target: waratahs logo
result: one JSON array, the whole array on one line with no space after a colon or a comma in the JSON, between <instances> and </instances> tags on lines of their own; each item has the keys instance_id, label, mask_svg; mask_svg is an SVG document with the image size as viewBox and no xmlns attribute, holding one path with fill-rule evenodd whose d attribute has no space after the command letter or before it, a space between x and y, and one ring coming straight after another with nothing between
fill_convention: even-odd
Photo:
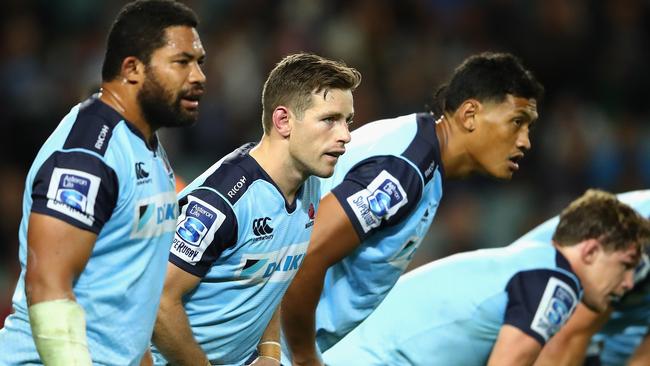
<instances>
[{"instance_id":1,"label":"waratahs logo","mask_svg":"<svg viewBox=\"0 0 650 366\"><path fill-rule=\"evenodd\" d=\"M62 174L60 178L59 185L56 196L57 201L61 202L72 208L84 212L86 207L88 193L90 186L90 180L86 178L70 174Z\"/></svg>"},{"instance_id":2,"label":"waratahs logo","mask_svg":"<svg viewBox=\"0 0 650 366\"><path fill-rule=\"evenodd\" d=\"M386 179L368 198L369 209L378 217L383 217L387 215L390 208L398 204L403 200L403 196L395 183L389 179Z\"/></svg>"},{"instance_id":3,"label":"waratahs logo","mask_svg":"<svg viewBox=\"0 0 650 366\"><path fill-rule=\"evenodd\" d=\"M184 241L193 246L198 246L210 227L213 224L217 217L216 213L208 208L196 202L191 202L188 206L185 218L178 226L177 233Z\"/></svg>"}]
</instances>

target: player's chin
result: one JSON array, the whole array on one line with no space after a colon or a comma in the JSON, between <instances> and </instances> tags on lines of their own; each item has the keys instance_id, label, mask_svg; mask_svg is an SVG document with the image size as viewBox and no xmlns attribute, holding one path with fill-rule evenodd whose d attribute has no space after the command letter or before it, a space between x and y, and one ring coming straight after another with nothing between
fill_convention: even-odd
<instances>
[{"instance_id":1,"label":"player's chin","mask_svg":"<svg viewBox=\"0 0 650 366\"><path fill-rule=\"evenodd\" d=\"M490 175L495 178L501 180L511 180L515 171L512 170L508 167L504 167L492 172L491 173Z\"/></svg>"},{"instance_id":2,"label":"player's chin","mask_svg":"<svg viewBox=\"0 0 650 366\"><path fill-rule=\"evenodd\" d=\"M328 178L332 176L334 172L334 166L336 165L326 162L319 164L319 166L314 169L312 169L312 175L315 175L322 178Z\"/></svg>"}]
</instances>

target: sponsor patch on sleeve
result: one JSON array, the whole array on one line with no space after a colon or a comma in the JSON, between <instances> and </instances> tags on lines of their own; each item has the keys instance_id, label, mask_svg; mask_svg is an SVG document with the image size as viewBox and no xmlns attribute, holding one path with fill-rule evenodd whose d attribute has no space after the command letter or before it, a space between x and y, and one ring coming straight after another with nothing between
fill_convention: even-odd
<instances>
[{"instance_id":1,"label":"sponsor patch on sleeve","mask_svg":"<svg viewBox=\"0 0 650 366\"><path fill-rule=\"evenodd\" d=\"M213 241L216 231L220 228L226 217L223 213L211 205L193 196L188 196L188 200L187 204L183 206L179 217L175 235L171 248L171 252L178 257L193 265L200 261L205 251Z\"/></svg>"},{"instance_id":2,"label":"sponsor patch on sleeve","mask_svg":"<svg viewBox=\"0 0 650 366\"><path fill-rule=\"evenodd\" d=\"M94 208L101 180L99 177L79 170L60 168L54 168L52 174L47 194L47 207L53 210L57 211L77 220L91 227L94 222Z\"/></svg>"},{"instance_id":3,"label":"sponsor patch on sleeve","mask_svg":"<svg viewBox=\"0 0 650 366\"><path fill-rule=\"evenodd\" d=\"M407 204L408 200L406 193L400 183L396 178L383 169L380 174L364 189L348 197L347 202L350 206L357 217L363 229L366 233L372 229L379 226L382 220L387 220L396 213L403 206Z\"/></svg>"},{"instance_id":4,"label":"sponsor patch on sleeve","mask_svg":"<svg viewBox=\"0 0 650 366\"><path fill-rule=\"evenodd\" d=\"M541 335L546 341L557 332L564 325L575 308L578 301L577 297L572 288L564 282L552 276L548 282L541 299L531 325L531 329Z\"/></svg>"}]
</instances>

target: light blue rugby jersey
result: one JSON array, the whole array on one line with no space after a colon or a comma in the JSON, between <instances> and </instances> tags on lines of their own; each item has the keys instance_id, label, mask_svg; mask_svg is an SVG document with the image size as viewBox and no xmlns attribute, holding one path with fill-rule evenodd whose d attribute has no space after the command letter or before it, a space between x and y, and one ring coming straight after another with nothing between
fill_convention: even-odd
<instances>
[{"instance_id":1,"label":"light blue rugby jersey","mask_svg":"<svg viewBox=\"0 0 650 366\"><path fill-rule=\"evenodd\" d=\"M137 365L149 343L162 289L168 253L174 232L178 209L175 193L174 177L162 146L157 144L150 150L139 132L114 110L94 96L72 109L41 148L27 176L23 201L23 218L19 230L21 272L13 298L14 313L7 318L4 329L0 331L0 365L41 364L31 336L25 293L25 277L28 219L31 212L48 215L98 235L88 263L73 285L76 300L85 310L88 345L93 362L98 365Z\"/></svg>"},{"instance_id":2,"label":"light blue rugby jersey","mask_svg":"<svg viewBox=\"0 0 650 366\"><path fill-rule=\"evenodd\" d=\"M614 311L609 320L593 338L589 354L594 356L598 354L602 365L623 365L634 352L650 328L650 245L647 245L641 260L635 271L635 284L632 290L625 295L618 303L614 304ZM650 218L650 190L640 190L617 195L619 200L629 205L645 217ZM559 220L558 216L554 217L525 235L522 239L550 241Z\"/></svg>"},{"instance_id":3,"label":"light blue rugby jersey","mask_svg":"<svg viewBox=\"0 0 650 366\"><path fill-rule=\"evenodd\" d=\"M323 180L322 196L331 190L343 207L361 240L359 248L327 271L322 294L316 312L317 343L321 351L328 349L366 318L381 302L407 267L431 224L442 195L444 173L441 162L434 117L429 114L412 114L396 118L383 120L364 125L352 133L352 139L346 148L346 153L340 157L333 176Z\"/></svg>"},{"instance_id":4,"label":"light blue rugby jersey","mask_svg":"<svg viewBox=\"0 0 650 366\"><path fill-rule=\"evenodd\" d=\"M486 364L501 327L506 324L516 327L543 344L564 324L575 308L582 295L580 283L564 256L548 243L531 242L517 246L480 250L454 255L425 265L403 276L381 304L366 320L322 356L328 366L349 365L461 365L466 366Z\"/></svg>"},{"instance_id":5,"label":"light blue rugby jersey","mask_svg":"<svg viewBox=\"0 0 650 366\"><path fill-rule=\"evenodd\" d=\"M179 195L181 211L169 261L191 274L202 277L198 286L184 297L184 305L194 336L213 365L241 365L254 351L277 306L298 269L306 252L319 199L319 180L310 177L300 189L293 204L288 204L280 190L248 152L256 144L247 144L222 159L194 181ZM155 364L164 364L164 360L154 348Z\"/></svg>"}]
</instances>

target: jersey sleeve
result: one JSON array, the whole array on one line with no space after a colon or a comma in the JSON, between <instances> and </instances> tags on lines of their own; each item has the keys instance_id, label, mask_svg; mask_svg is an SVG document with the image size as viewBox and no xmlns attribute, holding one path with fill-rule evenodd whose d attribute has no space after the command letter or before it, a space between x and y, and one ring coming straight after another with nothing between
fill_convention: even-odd
<instances>
[{"instance_id":1,"label":"jersey sleeve","mask_svg":"<svg viewBox=\"0 0 650 366\"><path fill-rule=\"evenodd\" d=\"M115 171L97 156L79 151L71 152L62 152L58 151L51 155L41 166L34 177L31 196L33 203L30 211L55 217L79 228L98 234L111 216L116 205L119 191L118 179Z\"/></svg>"},{"instance_id":2,"label":"jersey sleeve","mask_svg":"<svg viewBox=\"0 0 650 366\"><path fill-rule=\"evenodd\" d=\"M189 273L202 278L208 272L214 261L218 259L222 252L231 245L235 244L237 236L237 221L231 206L218 194L211 190L199 188L191 192L179 200L180 213L175 234L170 251L169 261Z\"/></svg>"},{"instance_id":3,"label":"jersey sleeve","mask_svg":"<svg viewBox=\"0 0 650 366\"><path fill-rule=\"evenodd\" d=\"M380 156L366 159L353 167L346 175L341 183L331 191L343 207L348 217L352 223L360 239L363 240L375 232L385 227L394 225L410 213L417 204L421 196L423 187L422 179L415 168L403 159L393 156Z\"/></svg>"},{"instance_id":4,"label":"jersey sleeve","mask_svg":"<svg viewBox=\"0 0 650 366\"><path fill-rule=\"evenodd\" d=\"M517 273L509 282L507 288L508 302L504 319L504 324L509 324L521 330L535 339L543 346L566 322L573 312L579 301L579 291L575 282L567 275L558 271L548 270L534 270Z\"/></svg>"}]
</instances>

